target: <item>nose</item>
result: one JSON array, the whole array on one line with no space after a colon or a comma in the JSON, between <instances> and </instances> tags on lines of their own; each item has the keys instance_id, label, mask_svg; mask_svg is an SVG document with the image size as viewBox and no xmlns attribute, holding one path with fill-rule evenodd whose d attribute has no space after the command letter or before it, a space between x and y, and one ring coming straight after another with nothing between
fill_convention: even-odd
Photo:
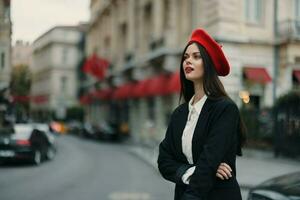
<instances>
[{"instance_id":1,"label":"nose","mask_svg":"<svg viewBox=\"0 0 300 200\"><path fill-rule=\"evenodd\" d=\"M191 62L190 58L186 58L185 61L186 64L191 64Z\"/></svg>"}]
</instances>

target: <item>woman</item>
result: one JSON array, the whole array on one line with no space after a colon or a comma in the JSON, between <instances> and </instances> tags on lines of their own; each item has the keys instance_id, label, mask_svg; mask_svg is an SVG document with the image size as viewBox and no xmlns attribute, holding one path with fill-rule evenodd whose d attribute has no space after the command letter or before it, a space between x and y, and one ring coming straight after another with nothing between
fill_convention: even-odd
<instances>
[{"instance_id":1,"label":"woman","mask_svg":"<svg viewBox=\"0 0 300 200\"><path fill-rule=\"evenodd\" d=\"M182 57L180 70L181 90L181 98L184 98L185 102L176 108L172 114L168 128L164 139L161 143L159 148L158 165L159 170L164 178L175 183L175 200L241 200L241 195L239 186L235 177L236 173L235 160L236 162L236 155L241 155L241 147L245 140L244 126L240 119L239 111L235 103L228 97L218 76L226 76L230 72L230 67L226 58L219 44L202 29L198 29L193 32L189 42L184 50Z\"/></svg>"}]
</instances>

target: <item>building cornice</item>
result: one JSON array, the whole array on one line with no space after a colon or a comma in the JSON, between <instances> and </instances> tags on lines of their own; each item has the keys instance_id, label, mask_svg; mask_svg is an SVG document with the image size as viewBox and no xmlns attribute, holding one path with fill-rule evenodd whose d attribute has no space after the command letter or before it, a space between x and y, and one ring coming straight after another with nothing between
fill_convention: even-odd
<instances>
[{"instance_id":1,"label":"building cornice","mask_svg":"<svg viewBox=\"0 0 300 200\"><path fill-rule=\"evenodd\" d=\"M145 64L162 57L168 55L178 55L181 53L181 49L177 48L176 49L167 47L162 47L158 48L153 51L147 53L141 57L139 58L135 58L126 62L123 68L122 67L122 71L125 71L135 67L136 66L145 66Z\"/></svg>"},{"instance_id":2,"label":"building cornice","mask_svg":"<svg viewBox=\"0 0 300 200\"><path fill-rule=\"evenodd\" d=\"M88 27L87 32L91 32L90 31L97 23L100 18L111 6L114 2L113 0L108 0L103 2L101 8L100 6L96 12L96 14L92 19L91 17L90 22Z\"/></svg>"},{"instance_id":3,"label":"building cornice","mask_svg":"<svg viewBox=\"0 0 300 200\"><path fill-rule=\"evenodd\" d=\"M83 32L81 26L79 25L80 26L75 25L77 26L56 26L50 29L41 35L36 39L33 41L33 45L34 44L40 40L45 37L51 32L57 29L71 30L75 30L81 32Z\"/></svg>"},{"instance_id":4,"label":"building cornice","mask_svg":"<svg viewBox=\"0 0 300 200\"><path fill-rule=\"evenodd\" d=\"M219 36L215 36L214 39L219 43L225 43L242 44L249 44L262 45L266 45L271 46L275 44L275 40L269 39L271 40L262 40L253 38L245 37L229 37Z\"/></svg>"}]
</instances>

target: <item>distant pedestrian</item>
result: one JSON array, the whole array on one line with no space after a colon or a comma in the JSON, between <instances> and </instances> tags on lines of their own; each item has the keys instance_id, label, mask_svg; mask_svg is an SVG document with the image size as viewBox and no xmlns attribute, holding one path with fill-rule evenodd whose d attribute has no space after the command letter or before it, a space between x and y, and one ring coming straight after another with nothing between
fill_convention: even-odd
<instances>
[{"instance_id":1,"label":"distant pedestrian","mask_svg":"<svg viewBox=\"0 0 300 200\"><path fill-rule=\"evenodd\" d=\"M219 44L203 29L194 30L188 43L183 52L180 69L181 93L180 98L184 98L184 103L178 106L172 114L164 139L161 143L159 148L158 165L160 172L164 178L175 183L175 200L241 200L240 188L235 176L236 174L236 156L242 154L241 149L245 139L245 131L244 126L240 118L239 110L235 103L228 96L218 76L225 76L229 74L230 68L229 64Z\"/></svg>"}]
</instances>

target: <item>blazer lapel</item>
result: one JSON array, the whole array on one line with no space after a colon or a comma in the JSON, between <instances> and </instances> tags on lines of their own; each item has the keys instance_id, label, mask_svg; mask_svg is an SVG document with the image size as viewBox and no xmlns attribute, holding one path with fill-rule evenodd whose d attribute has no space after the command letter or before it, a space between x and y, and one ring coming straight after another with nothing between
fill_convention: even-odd
<instances>
[{"instance_id":1,"label":"blazer lapel","mask_svg":"<svg viewBox=\"0 0 300 200\"><path fill-rule=\"evenodd\" d=\"M199 146L202 151L203 145L204 143L206 138L207 130L205 129L208 122L208 115L210 108L212 104L212 100L211 100L208 98L207 98L200 113L195 129L193 136L192 142L192 146L193 160L195 164L200 153L199 151Z\"/></svg>"},{"instance_id":2,"label":"blazer lapel","mask_svg":"<svg viewBox=\"0 0 300 200\"><path fill-rule=\"evenodd\" d=\"M186 160L186 158L183 153L182 148L182 140L181 140L184 129L187 121L188 113L188 105L186 102L183 108L178 115L177 119L175 120L174 131L174 140L177 151L179 151L183 158Z\"/></svg>"}]
</instances>

